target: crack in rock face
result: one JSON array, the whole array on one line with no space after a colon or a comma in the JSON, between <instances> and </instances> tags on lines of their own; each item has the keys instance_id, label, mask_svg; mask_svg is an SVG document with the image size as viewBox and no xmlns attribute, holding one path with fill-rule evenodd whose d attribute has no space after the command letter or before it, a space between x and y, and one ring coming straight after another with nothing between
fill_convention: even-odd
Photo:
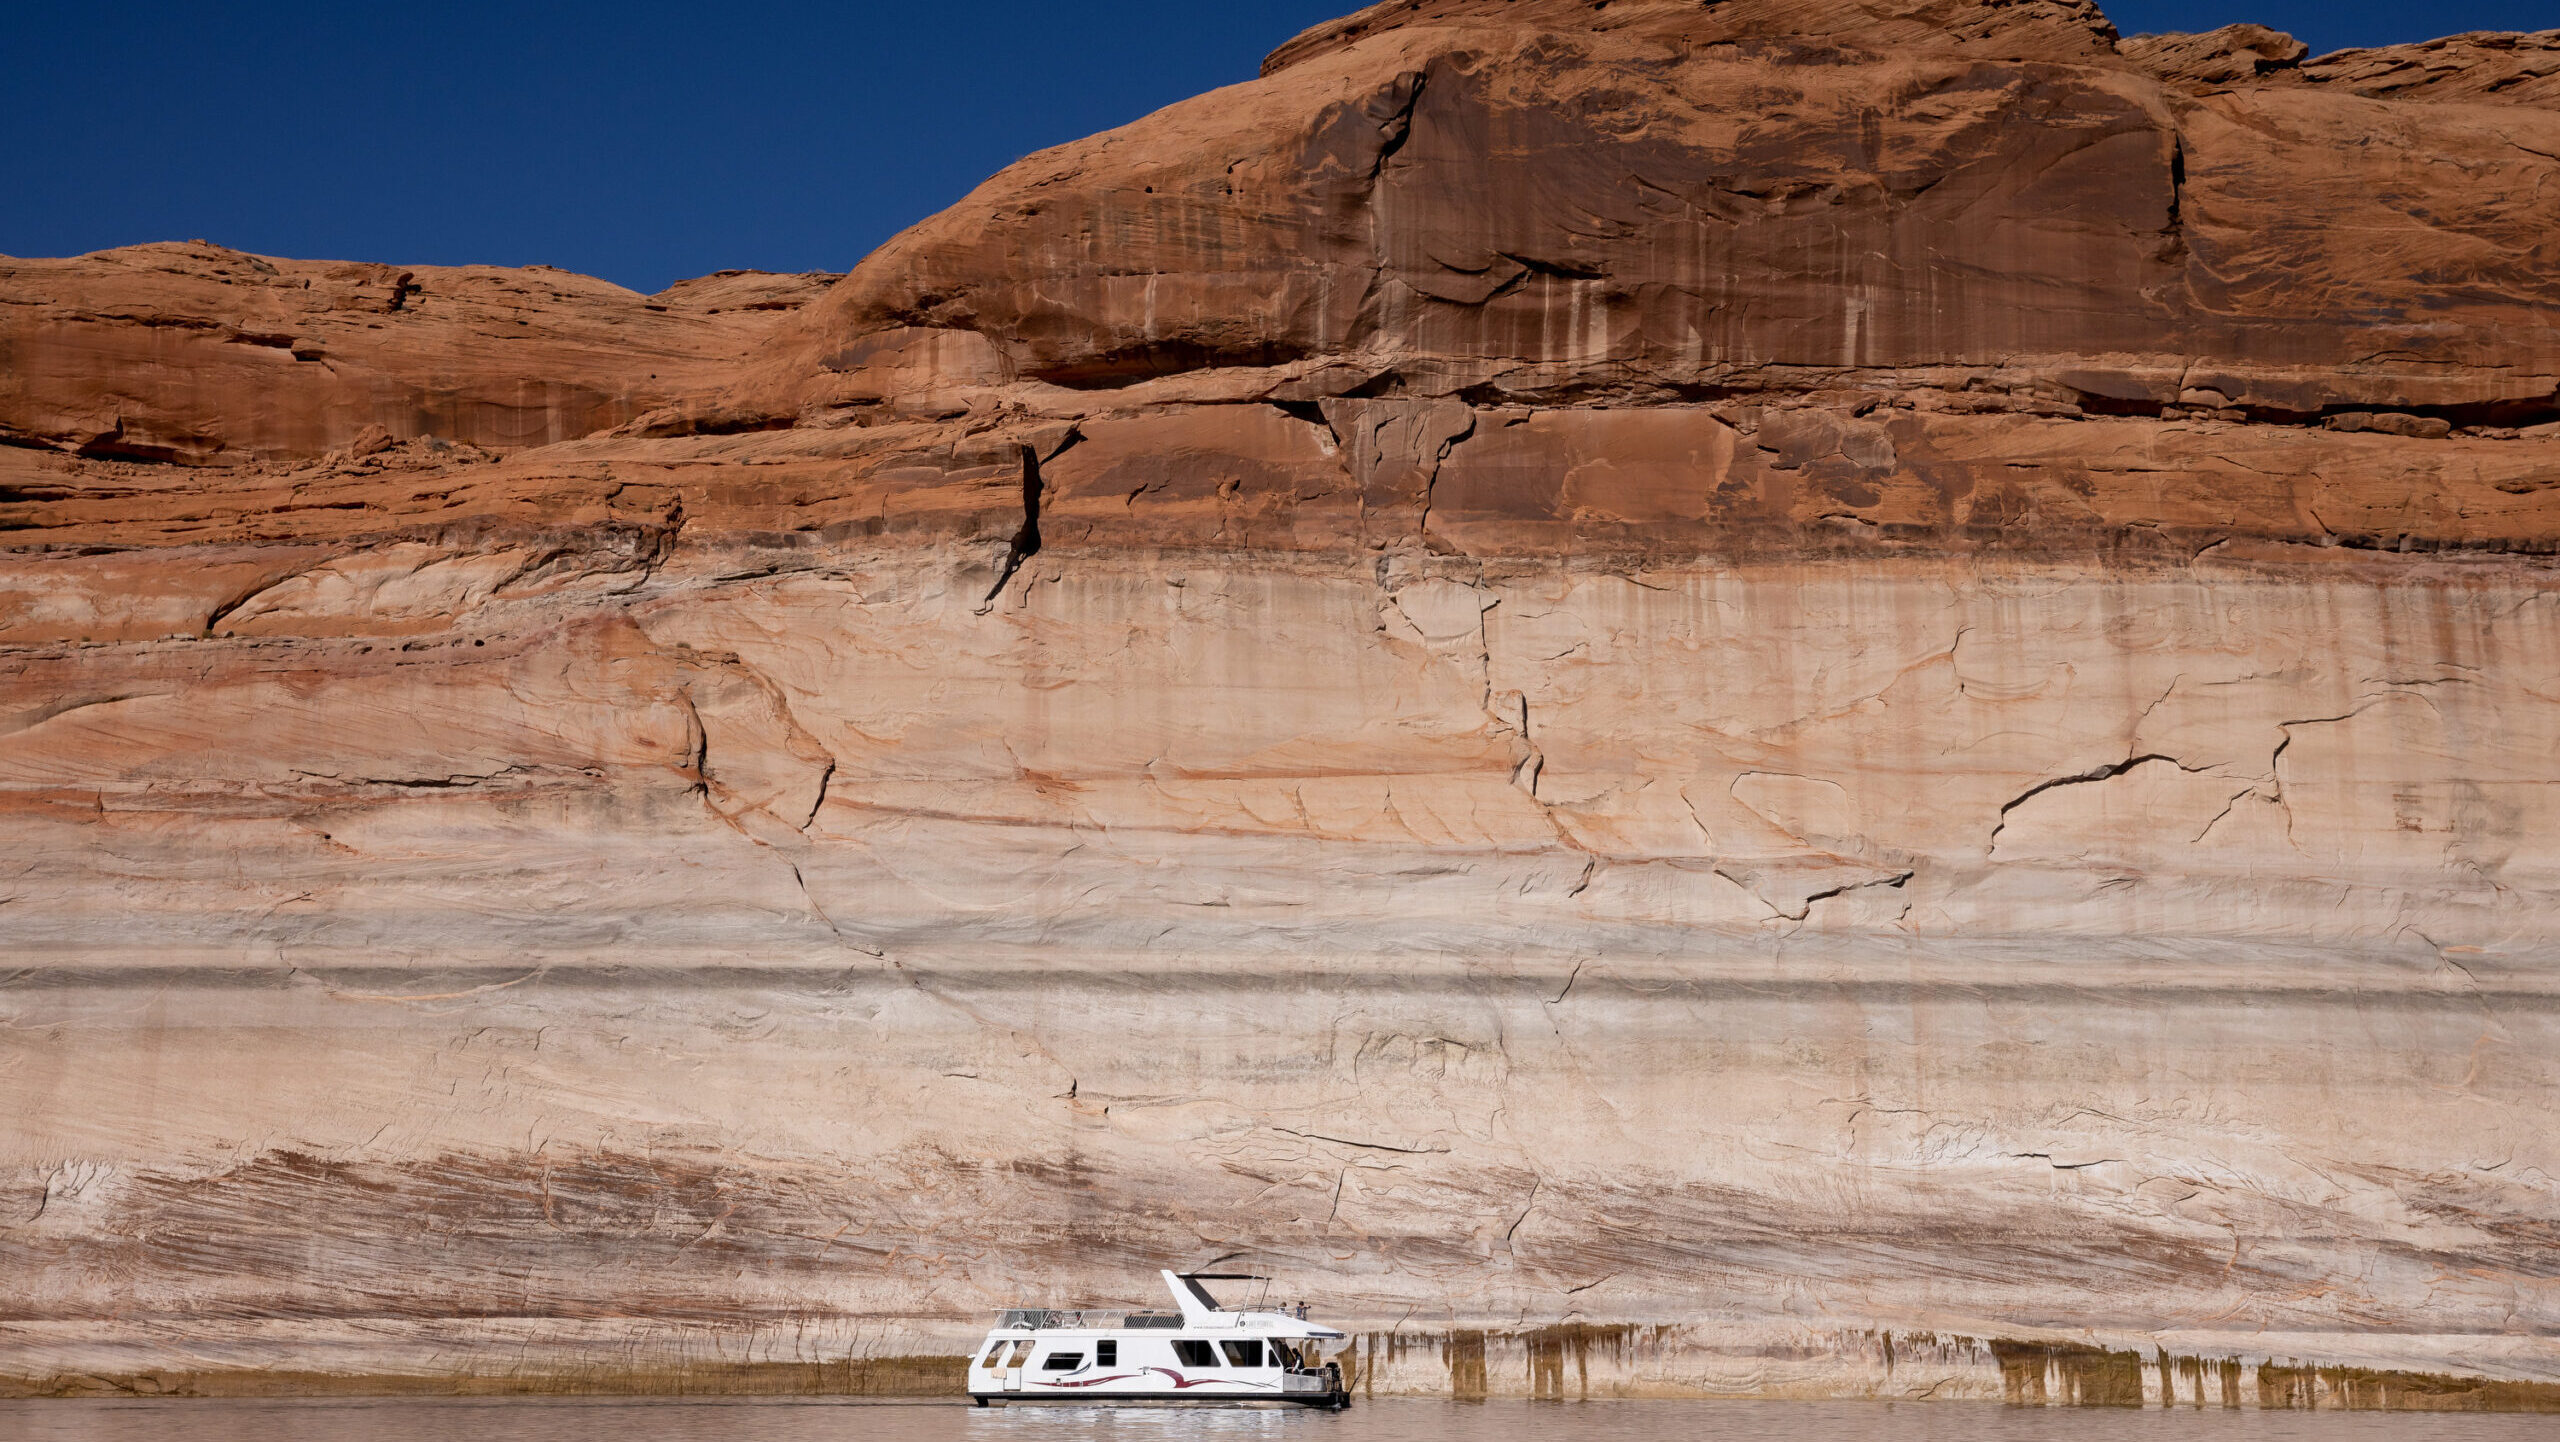
<instances>
[{"instance_id":1,"label":"crack in rock face","mask_svg":"<svg viewBox=\"0 0 2560 1442\"><path fill-rule=\"evenodd\" d=\"M394 1390L948 1392L989 1298L1120 1298L1158 1266L1269 1271L1349 1335L1328 1354L1365 1395L1876 1395L2098 1405L2549 1408L2560 1040L2560 336L2549 324L2560 188L2560 52L2548 36L2480 36L2318 57L2260 27L2126 41L2080 0L1423 1L1371 7L1283 46L1258 79L1024 160L839 277L723 272L646 297L558 271L301 263L187 243L0 264L0 1163L0 1393Z\"/></svg>"}]
</instances>

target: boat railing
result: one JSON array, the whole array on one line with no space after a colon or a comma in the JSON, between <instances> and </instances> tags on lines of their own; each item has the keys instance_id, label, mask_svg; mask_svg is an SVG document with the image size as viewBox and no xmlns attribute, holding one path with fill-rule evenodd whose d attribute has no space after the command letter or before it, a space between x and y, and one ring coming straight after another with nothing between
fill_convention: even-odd
<instances>
[{"instance_id":1,"label":"boat railing","mask_svg":"<svg viewBox=\"0 0 2560 1442\"><path fill-rule=\"evenodd\" d=\"M1180 1313L1147 1310L1131 1311L1121 1308L1010 1308L999 1312L998 1330L1097 1329L1115 1327L1122 1330L1180 1330L1187 1321ZM1295 1314L1304 1319L1305 1305L1300 1303ZM1288 1315L1289 1309L1283 1308L1281 1314Z\"/></svg>"},{"instance_id":2,"label":"boat railing","mask_svg":"<svg viewBox=\"0 0 2560 1442\"><path fill-rule=\"evenodd\" d=\"M1014 1308L1002 1311L998 1324L999 1329L1037 1330L1059 1328L1080 1328L1086 1325L1084 1311L1080 1309Z\"/></svg>"},{"instance_id":3,"label":"boat railing","mask_svg":"<svg viewBox=\"0 0 2560 1442\"><path fill-rule=\"evenodd\" d=\"M1133 1311L1116 1308L1014 1308L1001 1310L997 1326L999 1330L1093 1329L1112 1328L1127 1330L1179 1330L1186 1321L1180 1313L1154 1311Z\"/></svg>"}]
</instances>

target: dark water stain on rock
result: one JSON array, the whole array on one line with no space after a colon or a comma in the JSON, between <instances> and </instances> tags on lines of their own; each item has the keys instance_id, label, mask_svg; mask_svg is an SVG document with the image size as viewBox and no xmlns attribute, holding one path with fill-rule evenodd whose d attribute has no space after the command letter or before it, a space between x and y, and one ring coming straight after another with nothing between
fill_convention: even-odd
<instances>
[{"instance_id":1,"label":"dark water stain on rock","mask_svg":"<svg viewBox=\"0 0 2560 1442\"><path fill-rule=\"evenodd\" d=\"M1566 1364L1569 1359L1573 1366L1572 1396L1587 1400L1590 1394L1590 1363L1592 1351L1599 1349L1608 1365L1623 1366L1638 1328L1631 1325L1596 1325L1584 1323L1567 1323L1544 1327L1520 1335L1527 1354L1530 1396L1542 1399L1561 1399L1567 1396Z\"/></svg>"},{"instance_id":2,"label":"dark water stain on rock","mask_svg":"<svg viewBox=\"0 0 2560 1442\"><path fill-rule=\"evenodd\" d=\"M2259 1403L2262 1408L2527 1413L2560 1413L2560 1384L2497 1380L2414 1372L2269 1363L2257 1367Z\"/></svg>"},{"instance_id":3,"label":"dark water stain on rock","mask_svg":"<svg viewBox=\"0 0 2560 1442\"><path fill-rule=\"evenodd\" d=\"M1460 1329L1438 1334L1405 1332L1365 1333L1353 1338L1340 1356L1348 1389L1373 1398L1379 1373L1390 1369L1408 1353L1435 1346L1449 1378L1449 1396L1459 1400L1482 1400L1493 1395L1516 1395L1508 1384L1497 1388L1492 1369L1495 1356L1517 1346L1525 1360L1526 1395L1541 1399L1588 1398L1591 1394L1591 1365L1595 1353L1602 1359L1605 1381L1611 1371L1622 1371L1634 1355L1642 1328L1632 1324L1599 1325L1575 1322L1513 1332L1481 1329Z\"/></svg>"},{"instance_id":4,"label":"dark water stain on rock","mask_svg":"<svg viewBox=\"0 0 2560 1442\"><path fill-rule=\"evenodd\" d=\"M1487 1396L1486 1333L1479 1330L1460 1330L1449 1333L1442 1343L1442 1353L1448 1368L1452 1398L1458 1400L1481 1401Z\"/></svg>"},{"instance_id":5,"label":"dark water stain on rock","mask_svg":"<svg viewBox=\"0 0 2560 1442\"><path fill-rule=\"evenodd\" d=\"M1359 1392L1366 1398L1374 1398L1379 1372L1391 1367L1410 1351L1419 1351L1426 1343L1420 1335L1395 1330L1384 1332L1365 1332L1352 1339L1343 1352L1333 1359L1343 1367L1345 1390Z\"/></svg>"},{"instance_id":6,"label":"dark water stain on rock","mask_svg":"<svg viewBox=\"0 0 2560 1442\"><path fill-rule=\"evenodd\" d=\"M2162 1372L2164 1406L2200 1409L2212 1404L2231 1411L2241 1408L2243 1365L2238 1359L2169 1355L2163 1349L2157 1359Z\"/></svg>"},{"instance_id":7,"label":"dark water stain on rock","mask_svg":"<svg viewBox=\"0 0 2560 1442\"><path fill-rule=\"evenodd\" d=\"M2145 1365L2157 1366L2160 1386L2155 1400L2163 1407L2240 1409L2249 1402L2264 1410L2448 1411L2560 1414L2560 1384L2475 1378L2444 1374L2266 1361L2251 1369L2238 1359L2172 1355L2161 1349L2147 1365L2138 1352L2107 1350L2075 1344L1994 1339L1989 1345L2001 1368L2006 1400L2016 1406L2143 1407L2154 1401L2145 1392ZM2255 1397L2244 1402L2244 1388L2254 1370Z\"/></svg>"},{"instance_id":8,"label":"dark water stain on rock","mask_svg":"<svg viewBox=\"0 0 2560 1442\"><path fill-rule=\"evenodd\" d=\"M2013 1406L2143 1407L2144 1403L2143 1360L2139 1351L2116 1352L2074 1344L2021 1342L1995 1339L1989 1345L2001 1368L2005 1398Z\"/></svg>"}]
</instances>

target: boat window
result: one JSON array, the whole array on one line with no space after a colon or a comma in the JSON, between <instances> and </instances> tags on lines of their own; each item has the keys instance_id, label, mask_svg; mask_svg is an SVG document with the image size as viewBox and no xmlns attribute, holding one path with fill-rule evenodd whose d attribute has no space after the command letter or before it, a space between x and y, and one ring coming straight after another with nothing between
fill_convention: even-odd
<instances>
[{"instance_id":1,"label":"boat window","mask_svg":"<svg viewBox=\"0 0 2560 1442\"><path fill-rule=\"evenodd\" d=\"M1080 1352L1054 1352L1043 1358L1041 1370L1048 1372L1070 1372L1078 1369L1084 1365L1084 1354Z\"/></svg>"},{"instance_id":2,"label":"boat window","mask_svg":"<svg viewBox=\"0 0 2560 1442\"><path fill-rule=\"evenodd\" d=\"M1221 1343L1229 1363L1237 1367L1263 1367L1262 1347L1259 1340L1243 1340L1226 1340Z\"/></svg>"},{"instance_id":3,"label":"boat window","mask_svg":"<svg viewBox=\"0 0 2560 1442\"><path fill-rule=\"evenodd\" d=\"M999 1359L1006 1349L1007 1342L1000 1339L990 1345L981 1363L984 1368L992 1370L1000 1368Z\"/></svg>"},{"instance_id":4,"label":"boat window","mask_svg":"<svg viewBox=\"0 0 2560 1442\"><path fill-rule=\"evenodd\" d=\"M1118 1366L1117 1343L1116 1338L1097 1341L1095 1351L1095 1361L1098 1366Z\"/></svg>"},{"instance_id":5,"label":"boat window","mask_svg":"<svg viewBox=\"0 0 2560 1442\"><path fill-rule=\"evenodd\" d=\"M1216 1355L1210 1343L1204 1340L1192 1339L1177 1339L1172 1342L1178 1361L1181 1365L1193 1367L1211 1367L1217 1365Z\"/></svg>"},{"instance_id":6,"label":"boat window","mask_svg":"<svg viewBox=\"0 0 2560 1442\"><path fill-rule=\"evenodd\" d=\"M1020 1368L1027 1364L1035 1345L1031 1340L1015 1341L1013 1353L1006 1365L1010 1368Z\"/></svg>"},{"instance_id":7,"label":"boat window","mask_svg":"<svg viewBox=\"0 0 2560 1442\"><path fill-rule=\"evenodd\" d=\"M1272 1356L1272 1365L1288 1368L1295 1368L1302 1365L1296 1352L1286 1343L1275 1340L1268 1343Z\"/></svg>"}]
</instances>

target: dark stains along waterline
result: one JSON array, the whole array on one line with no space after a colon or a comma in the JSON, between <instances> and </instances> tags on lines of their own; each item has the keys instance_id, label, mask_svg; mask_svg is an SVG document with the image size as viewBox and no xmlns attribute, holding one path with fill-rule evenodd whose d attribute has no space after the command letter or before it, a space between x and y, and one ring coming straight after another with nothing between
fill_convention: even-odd
<instances>
[{"instance_id":1,"label":"dark stains along waterline","mask_svg":"<svg viewBox=\"0 0 2560 1442\"><path fill-rule=\"evenodd\" d=\"M876 1266L897 1253L904 1232L856 1207L823 1177L711 1151L545 1156L451 1154L393 1165L342 1162L291 1152L266 1153L213 1176L136 1175L117 1223L83 1239L0 1241L0 1314L19 1322L136 1315L105 1291L81 1299L29 1289L49 1264L117 1268L151 1260L176 1272L266 1282L264 1297L232 1293L156 1319L172 1328L225 1315L373 1321L477 1316L650 1319L729 1335L839 1319L816 1284L857 1256ZM1513 1331L1445 1327L1362 1334L1344 1356L1349 1381L1365 1395L1423 1387L1457 1396L1610 1396L1627 1390L1696 1391L1679 1359L1713 1337L1688 1328L1573 1323ZM2560 1411L2560 1386L2326 1367L2283 1359L2247 1370L2221 1359L2160 1357L2160 1394L2184 1404ZM1891 1265L1867 1234L1812 1235L1756 1210L1752 1196L1661 1194L1654 1205L1678 1204L1665 1227L1638 1235L1602 1231L1561 1252L1579 1275L1600 1275L1637 1258L1682 1257L1681 1269L1745 1264L1767 1276L1848 1264ZM2139 1405L2147 1388L2140 1354L2040 1342L1910 1335L1862 1334L1876 1370L1915 1396L1945 1368L1999 1384L2013 1401L2066 1405ZM695 1366L681 1353L627 1366L533 1368L487 1384L498 1391L855 1395L939 1386L926 1375L893 1385L842 1361L803 1360L737 1371ZM952 1176L1020 1216L1042 1219L1044 1243L1087 1257L1109 1251L1140 1272L1162 1251L1139 1186L1098 1225L1094 1179L1079 1169L1023 1161L998 1169L959 1167ZM2033 1259L2068 1260L2059 1238L2038 1236L2024 1214L2010 1219L1997 1253L1939 1259L1946 1265L2019 1267ZM704 1284L745 1267L772 1284L769 1294L741 1300ZM431 1297L401 1281L426 1261L467 1262ZM1603 1220L1617 1210L1611 1199L1556 1186L1554 1203ZM1446 1242L1421 1234L1383 1240L1389 1253L1434 1261ZM174 1383L190 1390L267 1390L254 1373ZM106 1391L158 1392L174 1384L158 1372L101 1384ZM477 1384L354 1380L346 1387L470 1391ZM1437 1368L1397 1370L1406 1354L1436 1353ZM276 1373L273 1391L302 1391L301 1373ZM2145 1238L2125 1237L2117 1254L2143 1256ZM273 1229L276 1217L302 1218L290 1237ZM382 1225L383 1216L422 1219L424 1228ZM2190 1273L2166 1266L2160 1278L2175 1285Z\"/></svg>"},{"instance_id":2,"label":"dark stains along waterline","mask_svg":"<svg viewBox=\"0 0 2560 1442\"><path fill-rule=\"evenodd\" d=\"M2283 1365L2270 1361L2256 1368L2262 1406L2339 1408L2349 1410L2560 1413L2560 1384L2469 1378L2438 1374L2345 1367Z\"/></svg>"},{"instance_id":3,"label":"dark stains along waterline","mask_svg":"<svg viewBox=\"0 0 2560 1442\"><path fill-rule=\"evenodd\" d=\"M2160 1407L2241 1409L2244 1382L2254 1370L2259 1410L2301 1410L2560 1413L2560 1384L2469 1378L2452 1375L2267 1361L2249 1369L2240 1359L2173 1356L2162 1349L2149 1362L2138 1351L2116 1351L2065 1343L2035 1343L1995 1339L1988 1344L2001 1368L2006 1402L2013 1406L2146 1407L2146 1369L2157 1366Z\"/></svg>"},{"instance_id":4,"label":"dark stains along waterline","mask_svg":"<svg viewBox=\"0 0 2560 1442\"><path fill-rule=\"evenodd\" d=\"M521 1314L523 1256L503 1243L547 1227L574 1227L608 1257L651 1278L653 1313L729 1332L830 1319L779 1296L771 1310L713 1306L688 1293L676 1259L806 1277L825 1254L777 1242L824 1233L811 1219L836 1212L810 1178L769 1178L708 1155L588 1155L542 1161L452 1155L390 1169L271 1152L217 1178L137 1177L133 1235L151 1236L160 1255L226 1276L275 1276L306 1316L334 1316L355 1301L405 1300L407 1314ZM1997 1373L2006 1400L2019 1406L2195 1406L2402 1411L2560 1411L2560 1386L2268 1360L2252 1368L2228 1357L2177 1357L2054 1342L1871 1332L1851 1339L1912 1397L1934 1390L1938 1375ZM751 1364L675 1356L645 1364L521 1369L507 1375L337 1375L296 1370L149 1370L145 1373L0 1379L0 1396L783 1396L951 1396L959 1390L963 1356L905 1355ZM1446 1397L1593 1398L1627 1390L1709 1392L1711 1383L1678 1378L1700 1337L1689 1329L1631 1324L1559 1324L1528 1330L1408 1327L1359 1334L1338 1354L1350 1385L1365 1398L1430 1384L1431 1370L1397 1368L1407 1357L1439 1363ZM389 1199L408 1199L391 1213L434 1220L441 1245L479 1241L483 1287L459 1286L437 1299L416 1299L395 1286L403 1253L381 1234L314 1278L304 1249L278 1253L247 1224L257 1217L358 1217ZM635 1291L558 1277L542 1308L562 1316L628 1316ZM1764 1346L1727 1360L1805 1360L1811 1352ZM1054 1176L1051 1189L1091 1197L1091 1178ZM33 1295L12 1310L33 1320ZM859 1240L839 1240L846 1253L869 1249Z\"/></svg>"},{"instance_id":5,"label":"dark stains along waterline","mask_svg":"<svg viewBox=\"0 0 2560 1442\"><path fill-rule=\"evenodd\" d=\"M2143 1413L1782 1401L1593 1402L1566 1407L1527 1401L1463 1404L1410 1400L1362 1404L1340 1414L1199 1413L1090 1408L972 1409L954 1400L918 1405L796 1399L431 1399L189 1402L121 1398L91 1401L0 1404L0 1434L94 1442L156 1442L180 1434L195 1442L418 1442L621 1442L641 1436L713 1442L1000 1442L1190 1442L1209 1434L1358 1442L1678 1442L1709 1436L1724 1442L2163 1442L2164 1436L2231 1441L2308 1433L2282 1420L2164 1418ZM2324 1442L2543 1442L2548 1424L2528 1417L2328 1416L2313 1424Z\"/></svg>"},{"instance_id":6,"label":"dark stains along waterline","mask_svg":"<svg viewBox=\"0 0 2560 1442\"><path fill-rule=\"evenodd\" d=\"M2140 1408L2144 1403L2143 1362L2139 1352L2117 1352L2075 1345L2030 1343L1996 1340L1989 1345L2001 1368L2006 1402L2012 1405L2111 1406Z\"/></svg>"},{"instance_id":7,"label":"dark stains along waterline","mask_svg":"<svg viewBox=\"0 0 2560 1442\"><path fill-rule=\"evenodd\" d=\"M1598 1325L1570 1322L1541 1328L1523 1338L1528 1350L1531 1396L1546 1399L1562 1399L1565 1395L1564 1364L1569 1354L1575 1366L1575 1396L1589 1398L1590 1354L1596 1345L1612 1363L1621 1362L1638 1329L1631 1325Z\"/></svg>"},{"instance_id":8,"label":"dark stains along waterline","mask_svg":"<svg viewBox=\"0 0 2560 1442\"><path fill-rule=\"evenodd\" d=\"M2006 1404L2021 1407L2243 1410L2244 1384L2254 1376L2257 1410L2407 1411L2560 1414L2560 1384L2469 1378L2455 1375L2266 1361L2252 1368L2240 1359L2119 1351L2072 1344L1912 1333L1872 1335L1888 1374L1899 1359L1987 1352L1999 1365ZM1661 1348L1675 1329L1658 1326L1563 1324L1516 1332L1474 1329L1373 1331L1354 1336L1339 1356L1349 1389L1374 1401L1378 1373L1407 1357L1435 1348L1447 1371L1449 1397L1465 1402L1518 1393L1496 1385L1493 1359L1516 1347L1526 1360L1526 1396L1542 1400L1592 1400L1589 1359L1598 1351L1609 1368L1622 1370L1649 1348ZM2157 1367L2157 1396L2146 1395L2147 1371ZM1602 1398L1611 1396L1611 1384L1604 1376Z\"/></svg>"},{"instance_id":9,"label":"dark stains along waterline","mask_svg":"<svg viewBox=\"0 0 2560 1442\"><path fill-rule=\"evenodd\" d=\"M263 1370L159 1372L0 1379L0 1398L204 1398L797 1397L958 1398L964 1389L965 1356L899 1356L816 1363L699 1363L628 1369L600 1368L518 1374L353 1375ZM1999 1362L2010 1407L2144 1408L2146 1369L2157 1365L2165 1385L2159 1407L2175 1410L2241 1409L2243 1380L2254 1370L2260 1410L2287 1410L2560 1414L2560 1385L2456 1377L2451 1375L2265 1362L2252 1369L2237 1360L2140 1354L2074 1345L1994 1339L1984 1344ZM1342 1357L1350 1384L1372 1402L1376 1363L1435 1348L1448 1369L1453 1400L1483 1402L1495 1395L1487 1357L1504 1343L1521 1346L1528 1359L1529 1396L1542 1400L1590 1400L1587 1359L1593 1349L1622 1364L1647 1330L1657 1342L1669 1329L1567 1324L1517 1333L1464 1329L1443 1333L1368 1333L1354 1339ZM1904 1345L1974 1344L1971 1339L1912 1334ZM1575 1388L1566 1391L1563 1361L1576 1358Z\"/></svg>"}]
</instances>

